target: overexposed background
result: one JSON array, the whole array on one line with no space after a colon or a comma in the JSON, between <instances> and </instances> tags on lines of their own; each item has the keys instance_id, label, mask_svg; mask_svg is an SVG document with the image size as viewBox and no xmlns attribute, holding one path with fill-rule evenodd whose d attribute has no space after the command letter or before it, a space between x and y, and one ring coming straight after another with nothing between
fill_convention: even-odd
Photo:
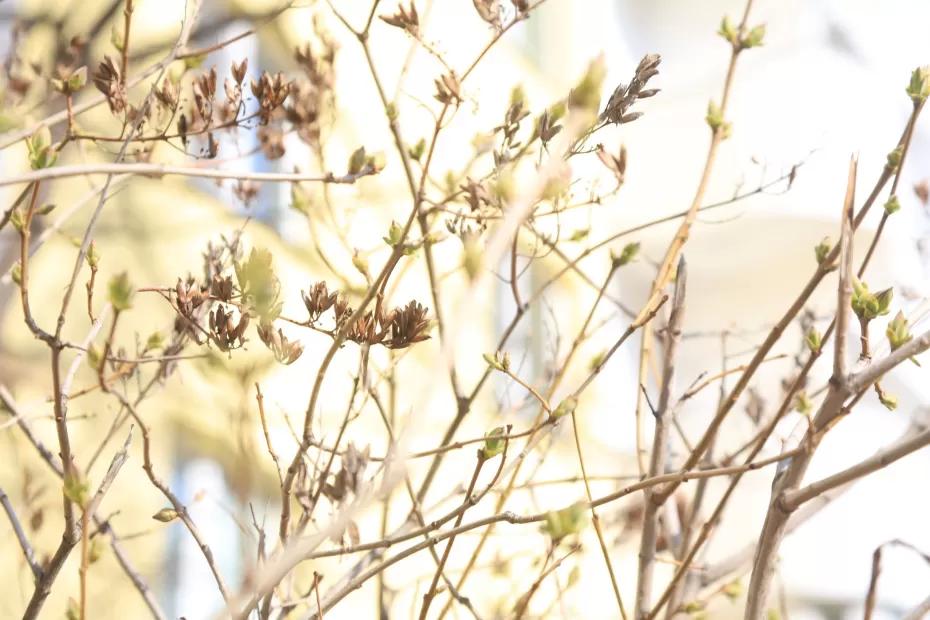
<instances>
[{"instance_id":1,"label":"overexposed background","mask_svg":"<svg viewBox=\"0 0 930 620\"><path fill-rule=\"evenodd\" d=\"M870 189L911 110L904 89L912 68L930 62L930 3L907 0L756 0L750 23L767 23L766 45L740 59L729 117L735 130L722 149L706 201L714 202L755 187L803 161L791 192L759 196L700 216L685 251L689 265L689 296L678 377L680 392L704 370L720 370L720 338L701 335L729 329L728 353L746 352L759 343L814 269L813 246L825 236L836 238L849 156L859 153L859 201ZM687 209L698 181L709 137L704 119L708 98L719 98L729 50L715 33L723 14L737 20L745 5L739 0L548 0L533 18L510 33L467 82L465 105L438 144L436 174L461 167L469 156L459 146L500 121L513 83L523 83L534 111L565 95L594 57L605 54L609 86L628 79L643 53L661 53L660 95L639 104L646 115L628 127L610 129L600 138L611 147L625 143L630 157L626 185L617 197L602 207L565 216L562 230L592 229L573 254L618 230ZM289 368L266 368L262 350L222 375L196 365L181 370L147 414L160 421L158 468L192 507L233 584L255 551L232 517L248 522L247 502L276 523L273 470L263 461L243 477L230 428L247 424L260 447L251 383L261 379L282 453L294 450L281 414L301 415L324 340L309 338L303 359ZM930 453L913 455L859 484L792 535L784 546L779 576L795 618L860 618L874 547L895 537L930 550ZM171 284L177 276L196 269L204 241L239 228L243 211L226 191L205 183L135 181L108 205L98 242L112 273L128 268L141 285ZM407 193L361 52L334 19L326 20L339 45L336 88L341 113L327 157L341 163L358 144L388 154L388 173L332 192L359 207L343 213L355 248L378 249L387 224L410 207ZM926 122L918 124L899 193L903 209L891 219L866 279L875 289L896 286L896 306L913 313L928 295L928 257L922 250L930 218L910 188L930 175L930 136ZM594 473L635 476L636 342L629 343L582 402L583 437ZM871 396L827 438L808 475L813 480L864 458L927 415L927 369L905 364L885 384L902 404L890 413ZM202 619L220 608L211 577L185 531L174 523L128 541L126 545L170 614ZM246 235L248 243L275 248L279 275L289 293L284 312L300 315L298 289L327 274L309 247L333 241L313 236L288 206L287 188L264 187ZM0 284L0 378L30 410L41 413L48 387L32 377L46 377L47 353L22 333L19 303L9 282ZM472 386L511 310L506 290L468 300L451 281L443 302L470 320L457 336L456 362L464 384ZM292 9L271 24L205 62L221 66L248 56L251 73L292 67L292 48L313 36L310 18L319 6ZM575 280L546 298L561 314L535 313L509 351L535 381L563 320L565 338L588 309L594 292ZM455 67L466 66L490 33L467 0L418 1L426 35ZM747 476L705 559L711 564L752 543L765 513L772 469ZM413 350L408 373L429 388L405 401L418 423L409 429L413 449L426 448L453 415L445 374L430 375L431 353ZM930 593L930 568L911 553L887 550L880 588L882 618L896 618ZM553 617L610 618L615 614L602 561L589 532L578 586ZM409 142L428 133L433 80L440 68L427 54L417 52L398 100ZM623 271L612 292L633 307L641 305L675 223L642 232L643 258ZM77 33L106 11L105 1L37 2L7 0L0 5L5 40L13 13L52 17ZM138 498L113 521L131 533L164 503L147 483L136 452L111 494ZM174 38L184 5L180 0L139 0L135 45L152 45ZM197 43L208 44L249 28L249 15L270 9L275 3L205 0L202 23L221 25ZM372 36L378 70L391 92L411 46L403 34L376 21ZM139 617L140 601L108 558L109 579L91 579L92 597L115 599L94 617ZM625 599L633 599L637 536L623 535L622 514L606 513ZM15 616L32 591L28 569L1 563L0 616ZM489 393L458 435L471 438L504 421L523 428L533 412L500 410ZM19 484L23 469L43 473L40 462L5 428L0 443L13 456L0 465L0 481L8 491ZM516 496L509 508L519 512L560 507L582 496L582 487L562 485ZM387 581L399 591L391 617L406 617L416 599L411 583L432 568L425 558L388 573ZM511 581L488 570L475 575L464 593L490 610L513 595ZM538 471L543 479L577 474L570 430L561 428ZM541 536L534 528L504 527L493 540L500 553L539 552ZM77 445L90 447L113 415L112 404L88 399L85 412L95 416L77 428ZM716 395L709 389L681 411L685 432L696 438L715 407ZM230 165L281 172L305 164L310 154L294 139L284 161L250 157ZM53 272L61 260L72 261L73 248L62 235L36 255L35 272ZM335 618L374 617L373 588L366 586L330 614ZM468 455L449 459L426 505L440 501L468 466ZM377 419L364 417L353 425L352 440L382 454L385 448ZM50 618L61 612L78 579L69 563L46 608ZM39 320L53 319L60 290L51 284L34 292ZM355 362L349 355L335 364L327 389L337 396ZM752 430L739 405L724 430L735 444ZM786 365L772 364L761 375L773 406ZM811 302L820 317L830 312L836 299L830 279ZM84 180L74 180L57 188L62 206L90 189ZM427 297L419 274L400 287L397 301ZM337 2L354 24L366 18L369 2ZM11 558L19 552L5 521L0 520L0 553ZM23 164L19 147L0 152L0 165L11 173ZM137 302L165 325L171 321L163 302L154 299ZM50 517L36 543L52 550L60 529ZM596 281L607 270L607 259L599 254L581 263ZM436 249L442 267L454 267L461 253L450 244ZM870 239L880 210L876 208L856 241L860 252ZM321 412L328 439L343 411L335 406ZM0 235L3 274L12 262L9 230ZM351 559L320 564L334 577L351 566ZM363 532L376 532L379 517L375 511L359 520ZM711 617L739 617L738 606L724 602ZM801 417L793 415L777 433L786 441ZM777 350L794 354L801 342L794 333ZM521 393L494 387L504 403L520 401ZM81 232L87 210L66 227L67 235ZM40 37L21 43L39 52L51 39ZM599 169L596 161L580 161L575 175ZM583 367L567 377L565 393L585 375ZM35 427L51 440L52 422L37 419ZM518 559L509 567L514 575L530 569ZM394 12L395 0L385 0L378 14ZM617 488L615 483L599 483L596 495ZM623 329L625 318L619 317L604 329ZM463 537L456 550L464 554L472 537ZM338 264L351 274L350 254ZM105 36L93 60L106 51ZM782 447L773 439L768 455Z\"/></svg>"}]
</instances>

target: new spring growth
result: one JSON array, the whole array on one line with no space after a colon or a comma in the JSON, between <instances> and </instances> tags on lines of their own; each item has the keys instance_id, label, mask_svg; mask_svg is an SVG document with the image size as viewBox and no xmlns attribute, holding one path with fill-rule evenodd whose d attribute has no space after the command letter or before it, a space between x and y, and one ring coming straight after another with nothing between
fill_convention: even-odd
<instances>
[{"instance_id":1,"label":"new spring growth","mask_svg":"<svg viewBox=\"0 0 930 620\"><path fill-rule=\"evenodd\" d=\"M896 170L900 164L903 153L903 146L899 146L887 154L886 161L886 168L888 172L892 172Z\"/></svg>"},{"instance_id":2,"label":"new spring growth","mask_svg":"<svg viewBox=\"0 0 930 620\"><path fill-rule=\"evenodd\" d=\"M77 472L73 471L65 476L63 486L63 491L66 498L83 508L86 507L89 500L89 483Z\"/></svg>"},{"instance_id":3,"label":"new spring growth","mask_svg":"<svg viewBox=\"0 0 930 620\"><path fill-rule=\"evenodd\" d=\"M886 335L892 352L904 345L914 338L910 331L908 321L900 310L888 324L886 330ZM913 357L909 358L915 365L920 366L920 363Z\"/></svg>"},{"instance_id":4,"label":"new spring growth","mask_svg":"<svg viewBox=\"0 0 930 620\"><path fill-rule=\"evenodd\" d=\"M551 415L552 419L556 420L565 416L573 413L577 407L577 399L573 397L568 397L561 401Z\"/></svg>"},{"instance_id":5,"label":"new spring growth","mask_svg":"<svg viewBox=\"0 0 930 620\"><path fill-rule=\"evenodd\" d=\"M884 391L879 392L879 399L882 405L884 405L888 410L892 411L896 409L898 402L896 396L895 396Z\"/></svg>"},{"instance_id":6,"label":"new spring growth","mask_svg":"<svg viewBox=\"0 0 930 620\"><path fill-rule=\"evenodd\" d=\"M558 511L551 511L546 514L545 520L542 526L542 530L549 535L554 543L558 543L568 536L579 533L583 528L586 523L586 516L587 512L585 503L580 501Z\"/></svg>"},{"instance_id":7,"label":"new spring growth","mask_svg":"<svg viewBox=\"0 0 930 620\"><path fill-rule=\"evenodd\" d=\"M925 101L930 93L930 65L919 67L913 70L910 81L906 90L907 94L915 104L919 104Z\"/></svg>"},{"instance_id":8,"label":"new spring growth","mask_svg":"<svg viewBox=\"0 0 930 620\"><path fill-rule=\"evenodd\" d=\"M805 344L811 352L816 354L820 352L822 345L822 336L816 329L812 327L805 336Z\"/></svg>"},{"instance_id":9,"label":"new spring growth","mask_svg":"<svg viewBox=\"0 0 930 620\"><path fill-rule=\"evenodd\" d=\"M762 46L767 27L764 24L753 27L748 32L742 31L735 25L732 22L727 15L722 20L717 32L720 36L730 43L737 50L747 49Z\"/></svg>"},{"instance_id":10,"label":"new spring growth","mask_svg":"<svg viewBox=\"0 0 930 620\"><path fill-rule=\"evenodd\" d=\"M57 159L58 153L52 146L51 141L51 133L48 127L44 125L26 140L28 155L31 168L35 170L46 168L53 166Z\"/></svg>"},{"instance_id":11,"label":"new spring growth","mask_svg":"<svg viewBox=\"0 0 930 620\"><path fill-rule=\"evenodd\" d=\"M95 269L98 267L100 259L100 255L97 249L96 244L93 240L89 246L88 250L85 256L85 259L88 265L91 269Z\"/></svg>"},{"instance_id":12,"label":"new spring growth","mask_svg":"<svg viewBox=\"0 0 930 620\"><path fill-rule=\"evenodd\" d=\"M498 351L493 354L483 354L483 357L488 364L490 366L496 370L504 372L509 371L510 365L510 358L509 353Z\"/></svg>"},{"instance_id":13,"label":"new spring growth","mask_svg":"<svg viewBox=\"0 0 930 620\"><path fill-rule=\"evenodd\" d=\"M51 85L57 91L65 95L72 95L86 85L87 77L87 66L82 66L72 72L60 67L57 71L60 77L51 79Z\"/></svg>"},{"instance_id":14,"label":"new spring growth","mask_svg":"<svg viewBox=\"0 0 930 620\"><path fill-rule=\"evenodd\" d=\"M711 100L708 104L707 113L705 119L708 125L714 133L720 132L721 139L726 139L730 136L732 128L731 123L725 121L723 115L723 111L715 101Z\"/></svg>"},{"instance_id":15,"label":"new spring growth","mask_svg":"<svg viewBox=\"0 0 930 620\"><path fill-rule=\"evenodd\" d=\"M824 237L818 245L814 248L816 260L819 265L822 265L826 260L832 248L832 245L829 237Z\"/></svg>"},{"instance_id":16,"label":"new spring growth","mask_svg":"<svg viewBox=\"0 0 930 620\"><path fill-rule=\"evenodd\" d=\"M635 259L640 249L640 242L634 242L632 243L626 244L618 255L611 252L611 259L613 268L618 268L627 265Z\"/></svg>"},{"instance_id":17,"label":"new spring growth","mask_svg":"<svg viewBox=\"0 0 930 620\"><path fill-rule=\"evenodd\" d=\"M880 316L888 314L893 296L893 289L889 288L876 293L871 293L866 284L853 277L853 294L851 300L851 305L853 310L859 319L866 322Z\"/></svg>"},{"instance_id":18,"label":"new spring growth","mask_svg":"<svg viewBox=\"0 0 930 620\"><path fill-rule=\"evenodd\" d=\"M108 299L116 313L132 308L131 300L134 290L125 271L111 278L108 285Z\"/></svg>"},{"instance_id":19,"label":"new spring growth","mask_svg":"<svg viewBox=\"0 0 930 620\"><path fill-rule=\"evenodd\" d=\"M497 427L485 434L485 441L484 445L481 449L483 459L490 459L502 453L503 453L506 443L505 437L509 428L501 427Z\"/></svg>"},{"instance_id":20,"label":"new spring growth","mask_svg":"<svg viewBox=\"0 0 930 620\"><path fill-rule=\"evenodd\" d=\"M175 509L171 508L163 508L153 515L152 519L165 523L172 521L178 517L178 513Z\"/></svg>"},{"instance_id":21,"label":"new spring growth","mask_svg":"<svg viewBox=\"0 0 930 620\"><path fill-rule=\"evenodd\" d=\"M887 215L891 215L899 211L901 207L900 203L898 199L897 195L891 195L888 199L884 205L884 210Z\"/></svg>"}]
</instances>

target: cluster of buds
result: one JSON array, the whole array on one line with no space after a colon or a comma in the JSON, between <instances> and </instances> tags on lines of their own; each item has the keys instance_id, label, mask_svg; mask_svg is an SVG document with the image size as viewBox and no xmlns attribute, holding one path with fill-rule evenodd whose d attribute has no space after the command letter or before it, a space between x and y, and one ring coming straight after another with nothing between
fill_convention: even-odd
<instances>
[{"instance_id":1,"label":"cluster of buds","mask_svg":"<svg viewBox=\"0 0 930 620\"><path fill-rule=\"evenodd\" d=\"M412 0L406 9L402 4L398 6L397 12L392 15L384 15L378 16L381 20L390 25L401 29L407 32L415 38L419 36L419 19L417 10Z\"/></svg>"},{"instance_id":2,"label":"cluster of buds","mask_svg":"<svg viewBox=\"0 0 930 620\"><path fill-rule=\"evenodd\" d=\"M233 312L220 304L210 313L209 324L211 340L224 352L232 349L241 347L245 343L244 335L250 321L248 313L240 313L237 322Z\"/></svg>"},{"instance_id":3,"label":"cluster of buds","mask_svg":"<svg viewBox=\"0 0 930 620\"><path fill-rule=\"evenodd\" d=\"M510 368L510 358L509 353L500 351L498 351L493 354L483 354L483 357L490 367L502 372L508 372Z\"/></svg>"},{"instance_id":4,"label":"cluster of buds","mask_svg":"<svg viewBox=\"0 0 930 620\"><path fill-rule=\"evenodd\" d=\"M119 114L125 109L127 104L126 95L126 86L124 76L122 76L118 67L110 56L105 56L104 60L98 64L98 68L93 77L93 81L97 89L105 96L111 112Z\"/></svg>"},{"instance_id":5,"label":"cluster of buds","mask_svg":"<svg viewBox=\"0 0 930 620\"><path fill-rule=\"evenodd\" d=\"M854 277L852 282L853 286L853 293L851 299L851 305L853 310L861 322L867 322L872 320L879 316L888 315L893 295L893 288L888 288L876 293L871 293L867 285Z\"/></svg>"},{"instance_id":6,"label":"cluster of buds","mask_svg":"<svg viewBox=\"0 0 930 620\"><path fill-rule=\"evenodd\" d=\"M297 341L289 341L281 329L275 330L272 324L263 322L257 328L258 334L263 343L271 350L276 360L282 364L289 365L297 360L303 352L303 346Z\"/></svg>"},{"instance_id":7,"label":"cluster of buds","mask_svg":"<svg viewBox=\"0 0 930 620\"><path fill-rule=\"evenodd\" d=\"M900 310L895 316L893 320L888 323L886 330L886 334L890 347L890 351L895 351L912 340L913 336L910 331L908 321ZM914 356L909 359L916 365L920 367L920 364Z\"/></svg>"},{"instance_id":8,"label":"cluster of buds","mask_svg":"<svg viewBox=\"0 0 930 620\"><path fill-rule=\"evenodd\" d=\"M747 31L743 28L739 28L733 24L729 17L725 16L722 20L718 30L718 34L730 43L736 51L762 46L767 27L763 24L755 26Z\"/></svg>"},{"instance_id":9,"label":"cluster of buds","mask_svg":"<svg viewBox=\"0 0 930 620\"><path fill-rule=\"evenodd\" d=\"M930 65L914 69L912 73L910 81L906 90L908 95L916 105L925 101L930 94Z\"/></svg>"},{"instance_id":10,"label":"cluster of buds","mask_svg":"<svg viewBox=\"0 0 930 620\"><path fill-rule=\"evenodd\" d=\"M627 123L637 119L641 116L642 112L630 112L629 110L637 100L652 97L658 93L660 89L645 89L647 82L659 72L658 67L662 58L657 54L646 54L639 63L629 85L620 84L616 87L600 117L600 121L614 124Z\"/></svg>"}]
</instances>

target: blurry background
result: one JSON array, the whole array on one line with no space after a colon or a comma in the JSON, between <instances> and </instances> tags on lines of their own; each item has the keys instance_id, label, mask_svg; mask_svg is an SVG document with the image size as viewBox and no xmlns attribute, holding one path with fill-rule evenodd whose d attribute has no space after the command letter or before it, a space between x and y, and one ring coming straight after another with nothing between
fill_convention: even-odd
<instances>
[{"instance_id":1,"label":"blurry background","mask_svg":"<svg viewBox=\"0 0 930 620\"><path fill-rule=\"evenodd\" d=\"M703 371L720 371L723 339L729 367L744 363L814 268L813 247L825 236L836 238L849 154L859 153L860 200L871 188L911 111L904 89L912 68L930 62L930 4L903 0L758 0L749 22L768 24L765 47L740 59L730 115L735 131L722 150L707 199L711 203L753 188L803 162L791 192L772 191L701 216L686 247L690 287L679 373L680 392ZM558 222L564 231L591 229L574 254L616 231L688 208L707 147L706 104L720 93L728 51L715 32L724 14L738 21L744 5L740 0L548 0L534 16L505 37L468 81L466 103L439 143L435 175L462 168L470 155L459 146L500 123L513 84L522 83L534 111L565 95L595 56L605 54L609 86L628 79L643 53L661 53L660 95L645 102L646 116L628 127L610 129L599 139L612 148L625 143L630 155L626 186L609 204L572 213ZM259 344L243 355L185 363L144 409L155 431L156 467L193 511L233 585L255 553L249 502L270 533L277 523L277 482L257 423L253 383L262 382L277 450L288 458L295 448L284 415L298 425L325 339L297 331L308 350L294 366L277 367ZM243 227L246 244L271 248L286 292L285 314L303 316L298 291L321 277L333 280L312 247L326 243L338 269L352 276L351 254L326 231L311 231L290 204L289 188L265 185L249 206L216 184L164 179L118 184L98 229L97 242L104 261L98 282L127 269L137 286L164 286L199 268L205 242ZM273 2L205 0L194 42L204 46L260 25L256 33L205 59L204 68L247 57L253 77L262 69L295 73L293 49L314 38L313 14L337 43L336 94L339 108L326 155L337 171L357 145L387 153L387 174L331 190L344 209L336 214L353 247L380 256L386 226L406 213L410 199L359 47L320 2L301 2L269 22L262 17L282 5ZM874 547L895 537L930 550L930 453L915 454L857 485L795 532L783 547L779 579L793 619L860 618ZM118 527L128 553L172 617L206 618L221 607L211 576L183 526L149 520L165 501L148 483L136 451L100 510ZM928 292L928 212L910 188L930 176L927 122L918 124L899 194L904 209L890 221L866 279L874 289L896 286L896 307L918 312ZM50 47L90 28L101 33L88 48L90 69L108 52L110 27L121 19L121 1L0 1L0 51L48 64ZM582 401L582 430L591 472L612 476L635 476L636 343L630 342ZM808 476L813 480L862 459L926 416L927 371L908 364L896 371L885 386L902 404L890 413L871 395L827 439ZM0 376L40 435L53 446L46 349L24 333L17 291L6 276L0 284ZM56 483L14 426L0 426L0 484L37 525L32 536L41 553L50 553L60 536ZM412 144L429 131L436 62L397 30L376 21L371 37L378 69L390 93L405 62L411 68L398 93L405 138ZM578 279L569 279L545 297L551 311L538 309L508 348L532 384L586 314L595 292ZM513 309L505 283L476 299L464 299L453 275L443 293L446 307L467 311L467 324L456 333L457 362L464 385L473 385ZM406 354L401 377L429 387L427 396L402 393L400 411L412 411L408 430L413 449L428 448L453 414L445 375L433 376L436 340ZM457 67L466 66L491 34L468 0L417 1L426 37ZM514 593L508 574L529 574L519 550L540 551L538 530L501 528L465 592L489 611ZM67 218L34 258L33 304L40 322L52 322L75 250L70 238L82 233L92 201ZM754 542L767 504L772 470L747 476L705 559L710 564ZM930 568L914 554L892 549L885 554L878 618L895 618L930 594ZM180 0L139 0L133 28L134 67L145 67L161 58L176 36L185 4ZM609 618L614 612L602 560L590 532L574 593L547 613L553 617ZM145 609L111 556L92 570L90 587L94 618L142 618ZM642 259L623 271L612 293L633 308L641 304L676 223L640 232ZM16 617L31 594L31 579L6 520L0 521L0 617ZM502 382L488 392L458 434L474 438L499 423L528 426L535 412L518 406L524 393ZM84 463L116 415L112 401L89 395L72 405L77 458ZM310 151L290 135L286 158L270 162L250 144L246 133L225 155L244 170L312 169ZM623 593L632 601L638 539L619 512L604 511ZM407 617L417 600L413 580L431 576L431 563L421 558L387 573L392 617ZM163 299L136 295L134 319L120 327L125 347L174 319ZM578 474L570 432L561 427L534 466L542 480ZM559 507L584 495L580 485L551 485L516 495L508 507L518 513ZM717 400L708 389L681 411L684 434L698 437ZM350 440L382 455L386 447L379 419L366 413L353 423ZM4 131L56 112L58 103L40 100L0 113ZM468 469L471 452L449 458L426 506L442 500ZM65 214L94 187L85 179L60 182L45 199ZM57 618L77 586L77 565L68 563L44 611ZM336 608L333 618L376 617L370 584ZM788 361L767 366L758 390L773 408ZM327 385L337 404L356 362L342 354ZM427 298L424 274L414 271L398 289L396 302ZM739 406L725 428L735 444L752 433L752 422ZM18 145L0 152L4 175L24 169L24 148ZM17 248L10 229L0 234L0 272L7 274ZM830 279L811 303L816 316L827 316L836 300ZM343 412L339 404L321 410L321 435L330 440ZM449 243L436 249L442 273L458 265L462 249ZM335 2L351 22L364 23L369 2ZM595 281L607 272L607 258L599 253L580 263ZM77 303L67 337L80 340L87 323ZM876 208L856 240L859 251L868 244L881 210ZM359 519L365 541L378 531L379 510ZM541 261L527 278L539 283L560 265ZM620 314L603 327L608 344L629 320ZM334 582L353 559L320 563ZM738 617L740 605L722 602L710 617ZM801 347L800 333L786 337L778 351L793 354ZM80 119L89 127L106 128L106 114L89 113ZM24 38L13 33L17 19L41 25ZM802 417L794 414L778 431L785 441ZM406 498L400 491L393 526L407 514ZM575 175L599 169L597 161L578 161ZM587 372L580 367L566 379L566 394ZM617 488L616 480L597 483L595 496ZM1 188L2 204L9 204L18 188ZM385 0L377 14L393 13L395 0ZM92 146L80 158L101 159ZM179 159L167 148L158 158ZM773 439L767 456L782 447ZM38 488L39 500L23 503Z\"/></svg>"}]
</instances>

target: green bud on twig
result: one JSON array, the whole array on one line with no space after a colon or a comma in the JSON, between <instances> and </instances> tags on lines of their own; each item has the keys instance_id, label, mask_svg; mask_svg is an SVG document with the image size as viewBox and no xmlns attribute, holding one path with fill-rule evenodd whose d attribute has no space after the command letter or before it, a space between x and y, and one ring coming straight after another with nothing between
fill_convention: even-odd
<instances>
[{"instance_id":1,"label":"green bud on twig","mask_svg":"<svg viewBox=\"0 0 930 620\"><path fill-rule=\"evenodd\" d=\"M925 101L930 93L930 66L923 66L913 70L906 92L915 104Z\"/></svg>"},{"instance_id":2,"label":"green bud on twig","mask_svg":"<svg viewBox=\"0 0 930 620\"><path fill-rule=\"evenodd\" d=\"M111 278L108 287L108 299L116 312L127 310L132 307L131 300L134 290L125 271Z\"/></svg>"},{"instance_id":3,"label":"green bud on twig","mask_svg":"<svg viewBox=\"0 0 930 620\"><path fill-rule=\"evenodd\" d=\"M818 264L821 265L825 262L832 248L832 246L829 237L824 237L821 241L815 248L815 256Z\"/></svg>"},{"instance_id":4,"label":"green bud on twig","mask_svg":"<svg viewBox=\"0 0 930 620\"><path fill-rule=\"evenodd\" d=\"M171 508L163 508L153 515L152 518L155 520L166 523L174 520L178 517L178 513L175 509Z\"/></svg>"},{"instance_id":5,"label":"green bud on twig","mask_svg":"<svg viewBox=\"0 0 930 620\"><path fill-rule=\"evenodd\" d=\"M577 399L573 397L568 397L559 403L559 404L552 413L552 418L557 419L573 413L577 407Z\"/></svg>"},{"instance_id":6,"label":"green bud on twig","mask_svg":"<svg viewBox=\"0 0 930 620\"><path fill-rule=\"evenodd\" d=\"M899 201L897 195L891 195L884 205L884 209L886 214L891 215L895 213L900 210L901 206Z\"/></svg>"},{"instance_id":7,"label":"green bud on twig","mask_svg":"<svg viewBox=\"0 0 930 620\"><path fill-rule=\"evenodd\" d=\"M741 42L741 46L745 49L761 46L763 42L766 31L766 26L762 24L754 27L744 36Z\"/></svg>"},{"instance_id":8,"label":"green bud on twig","mask_svg":"<svg viewBox=\"0 0 930 620\"><path fill-rule=\"evenodd\" d=\"M724 16L717 33L727 41L733 45L738 45L739 37L737 29L728 16Z\"/></svg>"},{"instance_id":9,"label":"green bud on twig","mask_svg":"<svg viewBox=\"0 0 930 620\"><path fill-rule=\"evenodd\" d=\"M635 259L641 247L639 242L634 242L625 245L618 256L611 252L611 257L613 268L618 268L627 265Z\"/></svg>"},{"instance_id":10,"label":"green bud on twig","mask_svg":"<svg viewBox=\"0 0 930 620\"><path fill-rule=\"evenodd\" d=\"M483 357L488 364L488 365L497 370L504 372L508 371L510 367L510 360L509 353L498 351L493 354L483 354Z\"/></svg>"},{"instance_id":11,"label":"green bud on twig","mask_svg":"<svg viewBox=\"0 0 930 620\"><path fill-rule=\"evenodd\" d=\"M813 353L819 353L822 346L822 336L815 328L811 328L805 336L805 342L809 350Z\"/></svg>"},{"instance_id":12,"label":"green bud on twig","mask_svg":"<svg viewBox=\"0 0 930 620\"><path fill-rule=\"evenodd\" d=\"M497 427L485 434L485 442L482 451L482 455L485 459L489 459L503 453L506 443L504 438L508 430L504 427Z\"/></svg>"},{"instance_id":13,"label":"green bud on twig","mask_svg":"<svg viewBox=\"0 0 930 620\"><path fill-rule=\"evenodd\" d=\"M579 533L583 528L586 522L586 507L584 502L577 502L558 511L551 511L547 513L542 529L552 538L553 542L557 543L566 537L570 535Z\"/></svg>"}]
</instances>

